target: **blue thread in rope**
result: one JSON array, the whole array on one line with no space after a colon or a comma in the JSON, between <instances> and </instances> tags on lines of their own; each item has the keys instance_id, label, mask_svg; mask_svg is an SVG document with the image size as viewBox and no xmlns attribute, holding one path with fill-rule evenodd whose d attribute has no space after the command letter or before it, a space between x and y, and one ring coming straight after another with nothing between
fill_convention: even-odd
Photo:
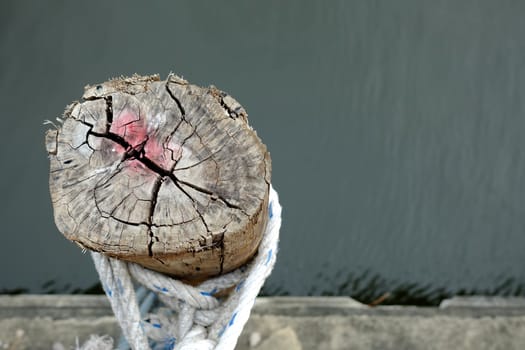
<instances>
[{"instance_id":1,"label":"blue thread in rope","mask_svg":"<svg viewBox=\"0 0 525 350\"><path fill-rule=\"evenodd\" d=\"M238 292L243 286L245 282L244 278L243 280L240 281L237 285L235 289L236 292Z\"/></svg>"},{"instance_id":2,"label":"blue thread in rope","mask_svg":"<svg viewBox=\"0 0 525 350\"><path fill-rule=\"evenodd\" d=\"M223 326L219 332L218 334L219 338L220 336L221 338L224 333L226 329L226 326Z\"/></svg>"},{"instance_id":3,"label":"blue thread in rope","mask_svg":"<svg viewBox=\"0 0 525 350\"><path fill-rule=\"evenodd\" d=\"M273 253L273 249L270 249L268 252L267 259L265 263L266 266L270 261Z\"/></svg>"},{"instance_id":4,"label":"blue thread in rope","mask_svg":"<svg viewBox=\"0 0 525 350\"><path fill-rule=\"evenodd\" d=\"M170 337L167 341L165 345L165 350L172 350L176 343L176 338L174 337Z\"/></svg>"},{"instance_id":5,"label":"blue thread in rope","mask_svg":"<svg viewBox=\"0 0 525 350\"><path fill-rule=\"evenodd\" d=\"M174 347L176 343L176 338L174 337L170 337L166 339L166 340L159 343L158 343L154 341L150 341L150 345L152 349L153 350L172 350Z\"/></svg>"},{"instance_id":6,"label":"blue thread in rope","mask_svg":"<svg viewBox=\"0 0 525 350\"><path fill-rule=\"evenodd\" d=\"M165 293L169 291L168 290L166 287L156 286L158 285L153 285L156 289L160 291Z\"/></svg>"},{"instance_id":7,"label":"blue thread in rope","mask_svg":"<svg viewBox=\"0 0 525 350\"><path fill-rule=\"evenodd\" d=\"M234 322L237 315L237 312L235 312L232 316L228 324L229 327L233 325Z\"/></svg>"},{"instance_id":8,"label":"blue thread in rope","mask_svg":"<svg viewBox=\"0 0 525 350\"><path fill-rule=\"evenodd\" d=\"M204 296L212 296L217 292L217 288L214 288L214 289L208 292L206 291L201 291L200 294Z\"/></svg>"}]
</instances>

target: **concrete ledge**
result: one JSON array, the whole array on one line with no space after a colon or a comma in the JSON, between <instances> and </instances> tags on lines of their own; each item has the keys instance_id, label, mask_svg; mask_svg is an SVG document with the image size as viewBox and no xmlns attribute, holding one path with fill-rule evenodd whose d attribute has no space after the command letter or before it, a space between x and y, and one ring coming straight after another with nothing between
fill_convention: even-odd
<instances>
[{"instance_id":1,"label":"concrete ledge","mask_svg":"<svg viewBox=\"0 0 525 350\"><path fill-rule=\"evenodd\" d=\"M525 349L525 298L454 298L444 302L440 308L426 308L393 306L367 307L349 298L339 297L277 297L273 298L259 298L237 346L239 350L355 349ZM74 345L78 337L81 344L92 334L108 334L118 339L119 330L105 296L63 295L21 295L17 296L0 296L0 349L20 350L25 349L53 349L54 342L60 342L67 349Z\"/></svg>"}]
</instances>

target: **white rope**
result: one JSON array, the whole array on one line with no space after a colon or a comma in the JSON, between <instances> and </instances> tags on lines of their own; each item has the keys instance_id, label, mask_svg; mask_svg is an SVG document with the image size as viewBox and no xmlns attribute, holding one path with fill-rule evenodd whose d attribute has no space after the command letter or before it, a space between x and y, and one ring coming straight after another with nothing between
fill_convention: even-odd
<instances>
[{"instance_id":1,"label":"white rope","mask_svg":"<svg viewBox=\"0 0 525 350\"><path fill-rule=\"evenodd\" d=\"M271 186L269 198L269 220L255 258L248 264L230 273L210 279L197 286L191 286L162 274L144 268L139 265L118 260L93 252L92 256L103 287L129 346L134 350L156 350L160 349L191 350L233 350L238 338L248 318L256 298L265 280L269 275L275 263L281 222L281 208L276 191ZM144 317L141 315L134 287L133 280L156 294L163 305ZM93 336L80 349L96 349L95 342L100 345L100 340ZM226 299L219 299L214 296L220 291L234 287ZM105 349L112 349L111 344Z\"/></svg>"}]
</instances>

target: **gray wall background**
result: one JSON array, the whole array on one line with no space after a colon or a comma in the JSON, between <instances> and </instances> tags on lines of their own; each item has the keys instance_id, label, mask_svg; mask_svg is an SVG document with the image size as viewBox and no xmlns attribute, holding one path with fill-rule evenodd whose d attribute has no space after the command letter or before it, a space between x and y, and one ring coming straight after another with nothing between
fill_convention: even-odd
<instances>
[{"instance_id":1,"label":"gray wall background","mask_svg":"<svg viewBox=\"0 0 525 350\"><path fill-rule=\"evenodd\" d=\"M80 98L84 84L100 82L119 75L160 73L164 78L171 70L199 85L213 84L233 95L248 111L251 123L271 151L273 163L273 183L280 194L285 215L277 266L266 287L267 294L344 294L369 293L368 298L403 287L415 296L470 291L505 294L525 294L525 136L525 20L525 3L520 1L414 1L239 1L221 2L172 1L4 1L0 2L0 113L2 117L0 203L0 291L25 288L33 292L69 291L93 285L98 279L89 257L63 238L54 226L47 186L48 166L43 140L45 128L42 122L60 115L67 103Z\"/></svg>"}]
</instances>

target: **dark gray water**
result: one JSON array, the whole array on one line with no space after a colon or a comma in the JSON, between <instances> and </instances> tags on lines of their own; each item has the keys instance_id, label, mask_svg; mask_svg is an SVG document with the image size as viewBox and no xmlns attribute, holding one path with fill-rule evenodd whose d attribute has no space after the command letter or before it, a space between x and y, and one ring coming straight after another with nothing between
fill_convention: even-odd
<instances>
[{"instance_id":1,"label":"dark gray water","mask_svg":"<svg viewBox=\"0 0 525 350\"><path fill-rule=\"evenodd\" d=\"M350 294L369 301L389 291L394 299L407 302L434 301L445 295L459 293L483 293L525 296L525 28L525 3L517 1L266 1L203 2L10 1L0 2L0 111L2 119L1 158L1 211L0 291L75 292L95 285L98 279L89 257L63 238L54 226L47 186L48 164L43 142L43 120L60 116L66 104L81 97L83 85L120 75L160 73L164 78L171 70L200 85L213 84L235 96L249 112L251 123L270 149L273 161L273 183L282 198L284 220L277 266L264 291L269 294Z\"/></svg>"}]
</instances>

